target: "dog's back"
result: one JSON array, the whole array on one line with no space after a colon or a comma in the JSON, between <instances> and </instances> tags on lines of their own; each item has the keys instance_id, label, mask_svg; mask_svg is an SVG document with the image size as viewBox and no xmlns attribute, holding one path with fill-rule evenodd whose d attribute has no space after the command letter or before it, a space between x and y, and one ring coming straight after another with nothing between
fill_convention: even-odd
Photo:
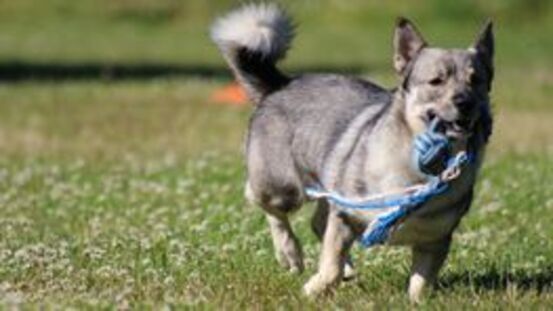
<instances>
[{"instance_id":1,"label":"dog's back","mask_svg":"<svg viewBox=\"0 0 553 311\"><path fill-rule=\"evenodd\" d=\"M262 99L257 107L252 120L250 131L255 131L260 127L264 127L262 119L258 120L257 115L270 114L274 111L280 111L285 115L285 119L292 132L292 136L289 142L296 164L304 170L316 172L321 170L326 155L335 145L354 119L368 109L373 110L374 114L386 105L391 104L391 95L389 91L367 81L347 76L327 74L312 74L295 77L284 87Z\"/></svg>"}]
</instances>

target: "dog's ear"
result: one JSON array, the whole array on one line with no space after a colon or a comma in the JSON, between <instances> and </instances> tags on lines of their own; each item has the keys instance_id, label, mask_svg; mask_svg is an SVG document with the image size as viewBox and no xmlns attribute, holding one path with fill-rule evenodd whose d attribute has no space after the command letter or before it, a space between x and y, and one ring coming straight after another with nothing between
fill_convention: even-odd
<instances>
[{"instance_id":1,"label":"dog's ear","mask_svg":"<svg viewBox=\"0 0 553 311\"><path fill-rule=\"evenodd\" d=\"M393 42L394 46L394 66L396 71L401 75L403 74L407 66L427 44L412 22L402 16L397 19Z\"/></svg>"},{"instance_id":2,"label":"dog's ear","mask_svg":"<svg viewBox=\"0 0 553 311\"><path fill-rule=\"evenodd\" d=\"M493 68L494 46L494 42L493 25L491 20L487 20L485 24L472 47L476 52L478 56L482 61L489 71L491 77L493 74Z\"/></svg>"}]
</instances>

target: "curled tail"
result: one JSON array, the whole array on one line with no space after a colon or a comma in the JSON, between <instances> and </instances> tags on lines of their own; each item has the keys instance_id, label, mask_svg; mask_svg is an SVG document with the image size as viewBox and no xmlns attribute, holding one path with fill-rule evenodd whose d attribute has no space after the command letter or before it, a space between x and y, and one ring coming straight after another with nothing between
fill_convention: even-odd
<instances>
[{"instance_id":1,"label":"curled tail","mask_svg":"<svg viewBox=\"0 0 553 311\"><path fill-rule=\"evenodd\" d=\"M250 4L236 10L216 20L211 30L212 40L216 43L237 79L245 89L249 97L254 103L258 103L263 96L274 91L288 83L289 79L276 68L276 62L284 57L294 36L294 28L290 19L284 11L274 4Z\"/></svg>"}]
</instances>

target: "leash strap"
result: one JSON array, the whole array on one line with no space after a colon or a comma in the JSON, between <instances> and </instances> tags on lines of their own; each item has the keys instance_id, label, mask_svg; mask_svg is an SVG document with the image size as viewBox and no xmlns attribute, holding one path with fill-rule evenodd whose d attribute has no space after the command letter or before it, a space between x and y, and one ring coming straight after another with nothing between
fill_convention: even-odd
<instances>
[{"instance_id":1,"label":"leash strap","mask_svg":"<svg viewBox=\"0 0 553 311\"><path fill-rule=\"evenodd\" d=\"M426 202L432 198L447 191L449 187L449 182L457 178L460 174L463 165L469 161L469 157L465 151L462 151L448 161L446 169L437 177L432 178L429 182L409 187L398 192L385 194L379 194L359 200L352 200L330 191L326 191L320 187L309 187L305 189L306 195L312 199L325 199L339 207L346 212L353 210L374 210L397 207L390 212L385 212L373 221L362 236L360 241L363 246L368 247L378 244L382 244L387 240L390 230L394 225L419 208Z\"/></svg>"}]
</instances>

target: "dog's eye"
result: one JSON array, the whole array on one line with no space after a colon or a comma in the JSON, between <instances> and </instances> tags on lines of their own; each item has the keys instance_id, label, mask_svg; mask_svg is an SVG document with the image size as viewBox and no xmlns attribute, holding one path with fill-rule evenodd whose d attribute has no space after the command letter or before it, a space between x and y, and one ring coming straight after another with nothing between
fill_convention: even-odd
<instances>
[{"instance_id":1,"label":"dog's eye","mask_svg":"<svg viewBox=\"0 0 553 311\"><path fill-rule=\"evenodd\" d=\"M441 85L446 81L441 77L436 77L432 79L429 82L429 84L433 86L437 86Z\"/></svg>"}]
</instances>

